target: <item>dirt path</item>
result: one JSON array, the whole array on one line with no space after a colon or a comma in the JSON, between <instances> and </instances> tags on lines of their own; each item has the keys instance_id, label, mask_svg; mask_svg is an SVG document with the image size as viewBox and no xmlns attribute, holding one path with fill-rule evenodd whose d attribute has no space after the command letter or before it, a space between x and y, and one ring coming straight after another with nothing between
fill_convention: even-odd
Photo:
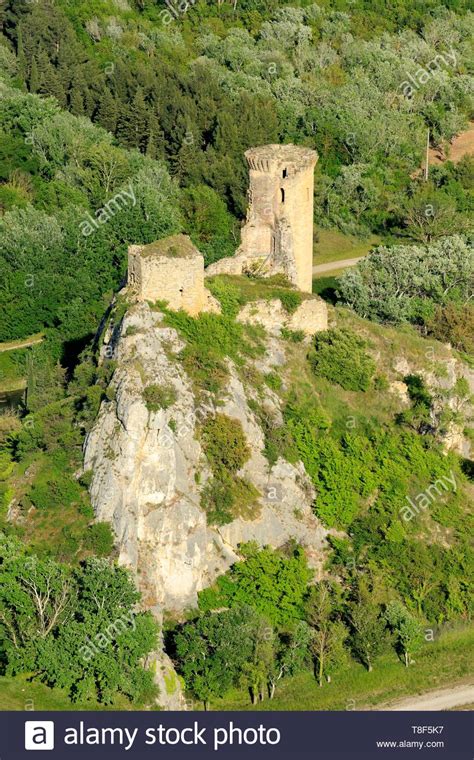
<instances>
[{"instance_id":1,"label":"dirt path","mask_svg":"<svg viewBox=\"0 0 474 760\"><path fill-rule=\"evenodd\" d=\"M363 255L362 257L350 258L342 260L330 262L318 265L313 266L313 274L321 274L327 272L343 269L354 266L365 257Z\"/></svg>"},{"instance_id":2,"label":"dirt path","mask_svg":"<svg viewBox=\"0 0 474 760\"><path fill-rule=\"evenodd\" d=\"M412 710L421 711L438 711L451 709L460 706L474 703L474 684L464 684L458 686L434 691L419 695L401 699L383 706L377 707L376 709L395 711L408 711Z\"/></svg>"},{"instance_id":3,"label":"dirt path","mask_svg":"<svg viewBox=\"0 0 474 760\"><path fill-rule=\"evenodd\" d=\"M444 148L430 149L429 156L429 163L433 165L440 164L447 160L457 163L466 155L474 155L474 122L472 122L469 128L455 137L453 139L449 145L449 149L445 153Z\"/></svg>"},{"instance_id":4,"label":"dirt path","mask_svg":"<svg viewBox=\"0 0 474 760\"><path fill-rule=\"evenodd\" d=\"M44 341L44 335L38 334L25 339L0 343L0 353L13 350L26 348L40 343Z\"/></svg>"}]
</instances>

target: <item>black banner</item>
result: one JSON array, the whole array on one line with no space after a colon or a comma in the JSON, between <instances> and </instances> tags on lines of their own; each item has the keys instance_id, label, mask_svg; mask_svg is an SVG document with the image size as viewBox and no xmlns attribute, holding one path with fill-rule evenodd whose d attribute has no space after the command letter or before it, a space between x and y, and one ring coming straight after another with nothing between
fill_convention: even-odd
<instances>
[{"instance_id":1,"label":"black banner","mask_svg":"<svg viewBox=\"0 0 474 760\"><path fill-rule=\"evenodd\" d=\"M244 758L248 760L265 757L275 760L291 760L295 758L320 758L324 760L376 760L383 758L430 758L442 760L473 760L472 714L465 712L346 712L218 712L202 713L180 712L0 712L0 760L31 759L34 751L45 751L47 758L62 760L95 760L105 760L121 758L187 760L206 758Z\"/></svg>"}]
</instances>

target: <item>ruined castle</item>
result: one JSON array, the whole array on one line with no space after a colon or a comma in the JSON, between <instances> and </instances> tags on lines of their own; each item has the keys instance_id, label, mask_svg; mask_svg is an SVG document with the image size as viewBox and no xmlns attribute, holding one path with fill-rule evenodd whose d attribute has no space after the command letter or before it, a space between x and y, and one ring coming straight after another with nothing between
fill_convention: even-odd
<instances>
[{"instance_id":1,"label":"ruined castle","mask_svg":"<svg viewBox=\"0 0 474 760\"><path fill-rule=\"evenodd\" d=\"M245 154L250 170L249 205L246 223L242 230L241 254L250 260L254 259L269 270L282 271L299 290L311 292L312 286L313 239L313 206L314 168L318 158L316 151L291 145L269 145L248 150Z\"/></svg>"},{"instance_id":2,"label":"ruined castle","mask_svg":"<svg viewBox=\"0 0 474 760\"><path fill-rule=\"evenodd\" d=\"M203 257L186 235L178 235L147 245L129 247L128 262L128 287L138 300L166 300L172 309L183 309L193 316L204 310L215 310L212 298L204 286L204 277L221 273L234 274L253 273L264 277L282 273L300 291L312 293L313 238L313 204L314 168L319 156L313 150L293 145L266 145L248 150L245 154L249 169L248 213L241 234L241 244L234 256L221 259L204 270Z\"/></svg>"}]
</instances>

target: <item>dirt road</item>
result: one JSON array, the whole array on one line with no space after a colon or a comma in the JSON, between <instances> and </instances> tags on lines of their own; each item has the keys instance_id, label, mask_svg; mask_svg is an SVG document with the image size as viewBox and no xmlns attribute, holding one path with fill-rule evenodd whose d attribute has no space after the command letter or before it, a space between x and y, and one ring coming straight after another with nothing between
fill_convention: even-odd
<instances>
[{"instance_id":1,"label":"dirt road","mask_svg":"<svg viewBox=\"0 0 474 760\"><path fill-rule=\"evenodd\" d=\"M0 343L0 353L14 350L26 348L40 343L44 341L44 334L37 334L28 338L11 341L3 343Z\"/></svg>"},{"instance_id":2,"label":"dirt road","mask_svg":"<svg viewBox=\"0 0 474 760\"><path fill-rule=\"evenodd\" d=\"M458 162L466 155L474 155L474 122L472 122L469 128L465 131L454 137L450 144L447 151L442 147L435 149L430 149L429 154L429 163L434 165L443 163L447 158L454 163ZM445 153L449 153L448 157Z\"/></svg>"},{"instance_id":3,"label":"dirt road","mask_svg":"<svg viewBox=\"0 0 474 760\"><path fill-rule=\"evenodd\" d=\"M363 257L350 258L342 260L330 262L313 266L313 274L321 274L327 272L334 271L347 268L355 265L365 257L361 256Z\"/></svg>"},{"instance_id":4,"label":"dirt road","mask_svg":"<svg viewBox=\"0 0 474 760\"><path fill-rule=\"evenodd\" d=\"M464 684L456 687L442 689L415 696L405 698L377 708L378 709L394 711L408 711L412 710L427 711L434 711L447 710L458 706L474 704L474 684Z\"/></svg>"}]
</instances>

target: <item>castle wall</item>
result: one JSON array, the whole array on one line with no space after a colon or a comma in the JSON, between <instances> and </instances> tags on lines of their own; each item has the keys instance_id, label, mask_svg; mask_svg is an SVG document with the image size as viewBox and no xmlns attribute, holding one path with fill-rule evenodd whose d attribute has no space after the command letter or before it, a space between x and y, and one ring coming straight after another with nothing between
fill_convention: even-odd
<instances>
[{"instance_id":1,"label":"castle wall","mask_svg":"<svg viewBox=\"0 0 474 760\"><path fill-rule=\"evenodd\" d=\"M182 309L194 316L206 308L208 294L204 286L204 258L196 249L188 256L176 256L162 255L158 252L146 254L147 246L130 246L128 256L128 286L138 301L148 301L155 302L159 300L166 301L171 309L176 310Z\"/></svg>"}]
</instances>

